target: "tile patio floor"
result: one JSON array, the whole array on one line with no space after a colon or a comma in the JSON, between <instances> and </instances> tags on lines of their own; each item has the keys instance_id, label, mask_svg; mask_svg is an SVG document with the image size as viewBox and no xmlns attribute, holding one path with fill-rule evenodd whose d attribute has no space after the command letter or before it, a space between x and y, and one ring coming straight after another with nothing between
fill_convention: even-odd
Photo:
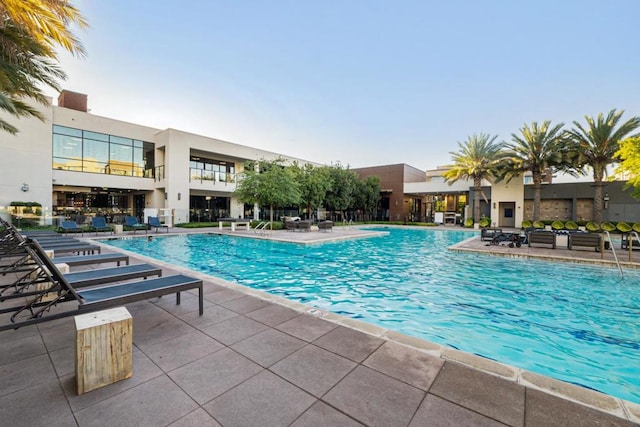
<instances>
[{"instance_id":1,"label":"tile patio floor","mask_svg":"<svg viewBox=\"0 0 640 427\"><path fill-rule=\"evenodd\" d=\"M631 426L640 420L640 406L622 403L616 399L529 373L519 373L512 368L388 331L384 333L359 323L332 316L323 317L317 312L296 304L280 304L276 298L261 299L256 291L243 292L240 287L226 287L212 279L205 281L205 314L198 317L196 294L183 294L182 305L176 306L173 296L127 305L134 320L134 377L79 396L75 392L73 317L0 333L0 425L20 426L358 426ZM163 265L165 275L175 272ZM572 399L556 397L561 391ZM573 400L596 406L599 410Z\"/></svg>"}]
</instances>

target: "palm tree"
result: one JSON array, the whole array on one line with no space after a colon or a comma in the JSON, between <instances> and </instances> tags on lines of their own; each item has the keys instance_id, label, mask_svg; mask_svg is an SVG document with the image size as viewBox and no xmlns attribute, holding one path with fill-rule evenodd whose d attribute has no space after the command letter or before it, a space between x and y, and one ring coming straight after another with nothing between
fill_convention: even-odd
<instances>
[{"instance_id":1,"label":"palm tree","mask_svg":"<svg viewBox=\"0 0 640 427\"><path fill-rule=\"evenodd\" d=\"M551 127L551 122L547 120L540 125L536 122L532 122L530 126L526 123L520 130L520 135L512 134L512 142L504 145L507 150L507 156L502 177L509 180L526 172L531 172L534 188L533 222L540 220L541 189L543 176L547 170L562 164L563 160L562 149L562 129L564 122Z\"/></svg>"},{"instance_id":2,"label":"palm tree","mask_svg":"<svg viewBox=\"0 0 640 427\"><path fill-rule=\"evenodd\" d=\"M599 224L602 220L602 198L603 180L607 173L607 167L614 162L615 154L619 148L619 142L640 126L640 118L636 117L631 118L619 126L618 124L625 110L617 111L613 108L605 118L601 112L596 119L590 116L584 116L587 123L586 128L576 121L572 122L576 126L567 132L569 151L573 153L575 160L573 167L579 173L585 174L585 167L589 167L593 170L594 190L594 206L593 221Z\"/></svg>"},{"instance_id":3,"label":"palm tree","mask_svg":"<svg viewBox=\"0 0 640 427\"><path fill-rule=\"evenodd\" d=\"M482 133L472 135L463 143L458 142L459 150L457 153L451 152L454 163L451 169L444 173L444 178L448 181L452 183L460 179L473 179L474 197L473 219L476 226L480 221L480 197L482 180L490 180L496 176L497 167L504 158L503 143L495 143L497 136L492 136Z\"/></svg>"},{"instance_id":4,"label":"palm tree","mask_svg":"<svg viewBox=\"0 0 640 427\"><path fill-rule=\"evenodd\" d=\"M47 86L59 91L57 79L65 80L66 76L58 66L56 46L60 46L75 55L85 56L85 49L69 29L70 23L86 28L86 22L75 7L66 0L24 0L18 1L0 0L0 109L16 117L30 116L43 119L38 110L26 102L30 100L47 105L47 100L42 91L42 87ZM4 120L0 120L0 129L13 134L17 133L17 128Z\"/></svg>"}]
</instances>

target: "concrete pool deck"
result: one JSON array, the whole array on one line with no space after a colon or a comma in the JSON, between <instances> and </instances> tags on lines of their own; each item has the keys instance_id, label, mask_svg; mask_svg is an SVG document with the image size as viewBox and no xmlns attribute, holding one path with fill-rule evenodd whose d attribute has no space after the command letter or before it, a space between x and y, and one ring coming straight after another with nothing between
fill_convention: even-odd
<instances>
[{"instance_id":1,"label":"concrete pool deck","mask_svg":"<svg viewBox=\"0 0 640 427\"><path fill-rule=\"evenodd\" d=\"M639 405L394 332L200 274L188 273L205 280L205 314L198 317L196 295L185 294L179 307L172 296L127 305L134 319L134 377L79 396L75 393L73 317L0 333L0 419L5 425L56 426L144 425L159 426L253 426L291 425L302 426L397 425L488 425L535 426L597 425L630 426L640 422ZM357 229L334 229L334 233L273 232L280 239L292 241L359 237ZM476 237L457 245L459 250L498 251L512 257L517 248L488 247ZM165 275L185 271L158 261ZM543 257L544 248L520 248L519 254L539 250ZM131 262L150 261L143 257L134 257ZM254 232L236 231L235 236Z\"/></svg>"}]
</instances>

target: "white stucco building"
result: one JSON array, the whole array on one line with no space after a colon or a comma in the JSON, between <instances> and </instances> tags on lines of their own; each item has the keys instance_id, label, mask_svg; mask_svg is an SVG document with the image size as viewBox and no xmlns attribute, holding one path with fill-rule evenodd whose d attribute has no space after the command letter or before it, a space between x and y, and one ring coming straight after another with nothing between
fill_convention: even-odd
<instances>
[{"instance_id":1,"label":"white stucco building","mask_svg":"<svg viewBox=\"0 0 640 427\"><path fill-rule=\"evenodd\" d=\"M57 106L38 106L46 120L7 118L20 129L16 136L0 132L0 214L7 216L16 210L8 206L13 202L36 202L41 205L42 215L46 223L59 216L88 215L100 214L109 217L121 215L134 215L142 220L145 213L156 211L164 222L173 224L186 222L212 220L222 217L235 217L256 214L254 206L244 206L233 196L238 176L247 160L283 158L287 161L306 161L263 150L173 129L158 129L90 114L87 109L87 95L63 90L59 97Z\"/></svg>"}]
</instances>

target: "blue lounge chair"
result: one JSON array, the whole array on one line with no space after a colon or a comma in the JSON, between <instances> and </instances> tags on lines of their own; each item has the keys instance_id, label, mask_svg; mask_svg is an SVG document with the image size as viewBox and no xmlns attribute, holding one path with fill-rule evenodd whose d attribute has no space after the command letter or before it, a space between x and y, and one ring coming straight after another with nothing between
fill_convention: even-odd
<instances>
[{"instance_id":1,"label":"blue lounge chair","mask_svg":"<svg viewBox=\"0 0 640 427\"><path fill-rule=\"evenodd\" d=\"M159 227L160 228L166 228L167 233L169 232L169 228L168 225L163 224L160 222L158 217L148 217L148 222L150 227L155 228L155 232L158 232Z\"/></svg>"},{"instance_id":2,"label":"blue lounge chair","mask_svg":"<svg viewBox=\"0 0 640 427\"><path fill-rule=\"evenodd\" d=\"M113 233L113 229L111 226L107 225L105 217L101 216L97 216L93 218L92 218L90 230L96 232L96 236L98 232L111 232L112 235Z\"/></svg>"},{"instance_id":3,"label":"blue lounge chair","mask_svg":"<svg viewBox=\"0 0 640 427\"><path fill-rule=\"evenodd\" d=\"M135 217L131 216L125 216L124 221L125 219L125 223L124 225L125 229L129 230L133 230L134 234L138 230L144 230L146 234L148 231L148 229L146 224L138 223L138 221Z\"/></svg>"},{"instance_id":4,"label":"blue lounge chair","mask_svg":"<svg viewBox=\"0 0 640 427\"><path fill-rule=\"evenodd\" d=\"M83 228L78 225L75 221L62 221L59 227L59 231L63 233L81 233L82 236L83 234Z\"/></svg>"}]
</instances>

